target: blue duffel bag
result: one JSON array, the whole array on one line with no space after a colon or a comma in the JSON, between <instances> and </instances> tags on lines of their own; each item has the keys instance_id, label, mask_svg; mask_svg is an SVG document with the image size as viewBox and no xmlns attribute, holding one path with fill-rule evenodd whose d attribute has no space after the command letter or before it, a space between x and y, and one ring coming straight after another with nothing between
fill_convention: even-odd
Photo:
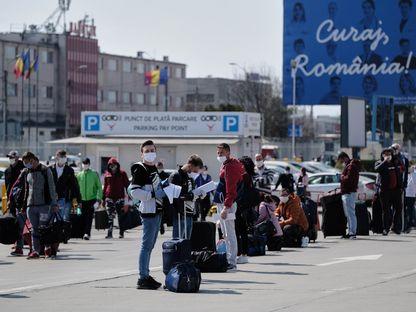
<instances>
[{"instance_id":1,"label":"blue duffel bag","mask_svg":"<svg viewBox=\"0 0 416 312\"><path fill-rule=\"evenodd\" d=\"M165 287L170 291L180 293L194 293L198 292L200 287L201 281L201 275L200 270L195 267L192 263L187 262L185 263L180 263L174 266L169 272L166 277L165 282Z\"/></svg>"}]
</instances>

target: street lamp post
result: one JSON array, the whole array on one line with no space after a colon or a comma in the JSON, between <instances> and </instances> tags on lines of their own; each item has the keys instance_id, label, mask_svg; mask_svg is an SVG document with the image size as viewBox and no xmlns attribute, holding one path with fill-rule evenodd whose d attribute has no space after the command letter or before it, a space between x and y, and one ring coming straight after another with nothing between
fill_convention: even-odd
<instances>
[{"instance_id":1,"label":"street lamp post","mask_svg":"<svg viewBox=\"0 0 416 312\"><path fill-rule=\"evenodd\" d=\"M292 110L293 108L292 115L292 156L294 160L296 158L295 145L295 124L296 104L296 75L297 63L294 59L291 62L291 68L292 84L293 82L292 89Z\"/></svg>"},{"instance_id":2,"label":"street lamp post","mask_svg":"<svg viewBox=\"0 0 416 312\"><path fill-rule=\"evenodd\" d=\"M404 112L402 111L401 110L398 114L398 119L400 126L400 131L403 142L404 140L403 128L404 120Z\"/></svg>"}]
</instances>

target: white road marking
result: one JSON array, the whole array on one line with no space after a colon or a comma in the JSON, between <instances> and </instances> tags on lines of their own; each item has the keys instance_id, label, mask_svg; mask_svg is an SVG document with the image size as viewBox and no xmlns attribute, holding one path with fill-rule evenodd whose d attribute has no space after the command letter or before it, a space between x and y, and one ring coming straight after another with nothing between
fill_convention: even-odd
<instances>
[{"instance_id":1,"label":"white road marking","mask_svg":"<svg viewBox=\"0 0 416 312\"><path fill-rule=\"evenodd\" d=\"M0 289L0 295L8 295L16 293L19 293L27 291L40 290L56 287L67 286L86 283L99 281L112 279L116 278L125 277L138 274L137 270L131 270L127 271L123 271L110 274L106 276L98 277L92 277L88 279L70 280L66 280L62 281L43 284L38 284L20 287L8 289ZM158 266L150 268L150 271L158 271L162 269L162 266Z\"/></svg>"},{"instance_id":2,"label":"white road marking","mask_svg":"<svg viewBox=\"0 0 416 312\"><path fill-rule=\"evenodd\" d=\"M354 261L372 261L377 260L382 257L382 254L377 254L379 255L373 255L357 256L351 257L335 258L334 261L318 264L315 266L326 266L343 263L346 263Z\"/></svg>"}]
</instances>

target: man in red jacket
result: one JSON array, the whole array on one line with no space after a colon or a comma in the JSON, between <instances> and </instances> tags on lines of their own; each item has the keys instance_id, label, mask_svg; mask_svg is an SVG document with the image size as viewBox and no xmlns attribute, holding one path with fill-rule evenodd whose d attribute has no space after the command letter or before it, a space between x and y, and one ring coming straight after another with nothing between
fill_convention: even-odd
<instances>
[{"instance_id":1,"label":"man in red jacket","mask_svg":"<svg viewBox=\"0 0 416 312\"><path fill-rule=\"evenodd\" d=\"M237 206L235 202L237 197L237 186L242 180L243 175L245 171L243 165L236 159L230 156L230 145L223 143L217 146L217 159L222 165L220 169L220 181L216 192L215 199L221 218L221 227L227 246L227 258L229 265L228 270L236 270L238 247L235 229L235 222Z\"/></svg>"},{"instance_id":2,"label":"man in red jacket","mask_svg":"<svg viewBox=\"0 0 416 312\"><path fill-rule=\"evenodd\" d=\"M348 155L344 152L341 152L338 157L338 161L342 161L345 165L344 169L341 175L341 190L344 212L347 218L348 224L348 234L345 238L356 239L357 224L357 220L355 210L355 204L357 197L357 193L359 178L360 164L359 160L355 159L350 159Z\"/></svg>"},{"instance_id":3,"label":"man in red jacket","mask_svg":"<svg viewBox=\"0 0 416 312\"><path fill-rule=\"evenodd\" d=\"M112 234L113 230L113 224L116 213L117 213L119 220L123 208L125 204L126 191L129 185L129 181L127 175L125 171L120 169L120 165L116 158L110 158L108 162L108 166L104 176L104 186L103 193L105 200L106 209L109 216L109 226L108 233L106 237L108 239L113 238ZM120 227L119 239L124 237L124 230Z\"/></svg>"}]
</instances>

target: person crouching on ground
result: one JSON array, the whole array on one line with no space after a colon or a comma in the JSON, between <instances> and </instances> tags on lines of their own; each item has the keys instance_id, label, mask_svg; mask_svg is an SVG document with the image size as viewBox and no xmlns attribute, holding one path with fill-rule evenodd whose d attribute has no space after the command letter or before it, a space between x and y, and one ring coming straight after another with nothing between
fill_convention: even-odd
<instances>
[{"instance_id":1,"label":"person crouching on ground","mask_svg":"<svg viewBox=\"0 0 416 312\"><path fill-rule=\"evenodd\" d=\"M287 189L282 189L281 195L279 198L280 202L275 212L278 217L281 218L280 225L283 230L283 247L301 247L302 243L302 239L309 227L307 218L302 208L300 198L296 194L292 193Z\"/></svg>"}]
</instances>

